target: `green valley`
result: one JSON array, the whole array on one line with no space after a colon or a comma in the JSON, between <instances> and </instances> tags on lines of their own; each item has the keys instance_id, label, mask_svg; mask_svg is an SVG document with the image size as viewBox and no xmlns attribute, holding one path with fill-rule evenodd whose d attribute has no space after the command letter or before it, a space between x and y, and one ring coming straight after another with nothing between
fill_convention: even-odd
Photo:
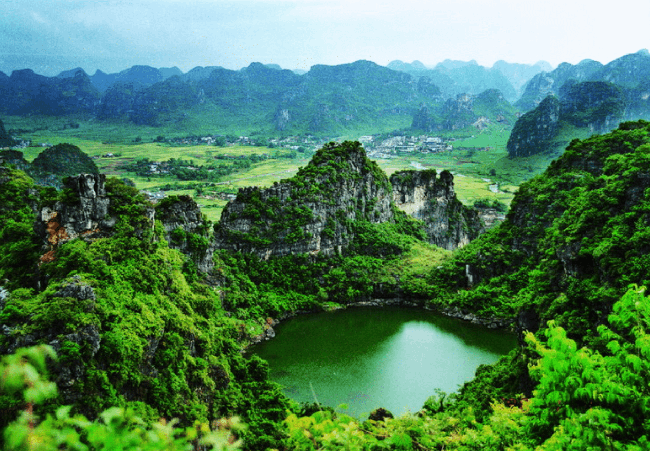
<instances>
[{"instance_id":1,"label":"green valley","mask_svg":"<svg viewBox=\"0 0 650 451\"><path fill-rule=\"evenodd\" d=\"M240 148L249 159L259 151L270 156L244 169L250 174L292 171L267 180L264 187L239 190L219 222L211 223L189 197L170 196L155 207L134 188L115 178L93 175L66 178L64 191L38 186L22 172L3 165L0 175L0 276L5 280L0 303L2 366L1 422L5 449L28 449L36 439L62 448L99 449L106 434L137 449L188 449L195 447L265 449L642 449L648 446L648 334L650 319L646 297L650 190L650 123L628 121L612 132L574 141L543 173L520 185L503 222L459 249L444 250L428 243L423 221L407 216L413 180L435 184L429 196L449 196L438 206L447 212L450 229L471 212L457 208L449 171L403 172L392 181L357 142L328 143L295 170L282 167L290 150L262 148L177 147L161 143L131 144L112 149L134 162L139 151L178 152L178 160L204 161ZM269 378L266 362L240 353L246 345L269 336L275 321L306 311L330 310L369 300L394 300L482 324L505 326L517 333L519 347L493 365L479 367L474 378L455 393L432 393L419 412L396 417L380 408L363 421L330 407L294 403ZM110 145L97 143L87 153L106 154ZM156 176L138 176L137 183L157 183ZM97 159L99 169L115 157ZM484 142L468 139L463 147ZM421 163L433 165L441 155ZM443 235L447 224L435 224Z\"/></svg>"}]
</instances>

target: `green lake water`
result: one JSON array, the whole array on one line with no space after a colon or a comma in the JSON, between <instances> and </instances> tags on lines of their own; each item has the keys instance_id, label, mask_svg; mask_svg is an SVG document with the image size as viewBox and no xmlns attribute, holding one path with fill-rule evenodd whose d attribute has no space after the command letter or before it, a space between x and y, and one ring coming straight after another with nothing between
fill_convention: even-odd
<instances>
[{"instance_id":1,"label":"green lake water","mask_svg":"<svg viewBox=\"0 0 650 451\"><path fill-rule=\"evenodd\" d=\"M493 363L516 346L516 339L512 334L488 329L421 310L392 307L380 308L353 308L325 313L303 315L287 320L276 327L276 337L253 347L251 351L269 362L271 379L281 384L286 395L299 402L314 402L314 393L321 404L335 407L347 403L347 414L358 417L366 417L376 407L383 407L398 415L408 411L417 412L437 388L449 393L456 391L462 383L472 379L478 365Z\"/></svg>"}]
</instances>

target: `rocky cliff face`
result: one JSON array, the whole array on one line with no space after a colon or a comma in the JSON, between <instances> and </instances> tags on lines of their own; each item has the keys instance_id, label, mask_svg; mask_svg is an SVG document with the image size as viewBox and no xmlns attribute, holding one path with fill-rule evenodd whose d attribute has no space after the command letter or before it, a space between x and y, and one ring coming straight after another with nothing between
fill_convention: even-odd
<instances>
[{"instance_id":1,"label":"rocky cliff face","mask_svg":"<svg viewBox=\"0 0 650 451\"><path fill-rule=\"evenodd\" d=\"M414 115L411 127L415 129L431 132L443 130L460 130L472 125L480 127L480 124L486 124L492 122L498 122L511 124L515 122L515 109L504 97L502 93L495 89L489 89L477 95L462 94L453 99L449 99L437 110L424 106Z\"/></svg>"},{"instance_id":2,"label":"rocky cliff face","mask_svg":"<svg viewBox=\"0 0 650 451\"><path fill-rule=\"evenodd\" d=\"M591 80L602 80L595 75L604 68L601 63L591 60L584 60L575 66L568 63L562 63L556 69L551 72L543 72L535 76L527 83L524 93L515 105L523 111L530 111L539 105L544 99L550 95L558 96L563 85L570 80L581 82Z\"/></svg>"},{"instance_id":3,"label":"rocky cliff face","mask_svg":"<svg viewBox=\"0 0 650 451\"><path fill-rule=\"evenodd\" d=\"M467 243L484 230L477 213L463 206L456 198L453 187L453 176L447 171L443 171L438 178L435 171L406 171L394 174L389 183L385 174L365 156L365 152L359 143L346 142L340 145L330 144L317 153L308 166L300 171L296 177L264 190L255 187L241 189L236 200L229 203L223 212L221 221L215 228L215 241L218 248L255 254L261 258L303 253L329 255L340 254L355 238L355 224L358 220L373 223L391 222L395 220L395 207L424 222L430 242L446 249L453 249Z\"/></svg>"},{"instance_id":4,"label":"rocky cliff face","mask_svg":"<svg viewBox=\"0 0 650 451\"><path fill-rule=\"evenodd\" d=\"M191 257L200 272L206 274L210 272L214 266L212 259L214 251L214 247L209 232L209 225L196 202L190 196L172 196L161 201L155 208L155 218L161 221L165 231L165 238L169 244L170 248L177 249Z\"/></svg>"},{"instance_id":5,"label":"rocky cliff face","mask_svg":"<svg viewBox=\"0 0 650 451\"><path fill-rule=\"evenodd\" d=\"M295 177L265 189L254 187L240 189L236 199L228 204L222 214L221 221L215 227L215 240L217 248L256 254L261 258L305 253L310 254L334 255L343 251L354 238L353 222L361 220L377 223L391 221L395 218L391 207L392 193L386 176L376 164L368 159L360 143L345 142L339 145L331 142L317 153L307 167L301 169Z\"/></svg>"},{"instance_id":6,"label":"rocky cliff face","mask_svg":"<svg viewBox=\"0 0 650 451\"><path fill-rule=\"evenodd\" d=\"M550 144L561 132L564 124L588 130L592 133L605 133L615 128L624 120L650 116L648 83L640 85L635 89L627 90L610 82L596 81L578 82L570 79L559 90L559 98L549 96L533 110L523 115L515 124L507 145L508 152L511 157L527 156L546 151L559 146Z\"/></svg>"},{"instance_id":7,"label":"rocky cliff face","mask_svg":"<svg viewBox=\"0 0 650 451\"><path fill-rule=\"evenodd\" d=\"M50 207L43 207L38 214L37 227L46 242L46 252L41 258L42 262L53 261L56 246L64 242L80 237L94 238L109 235L117 220L109 216L109 206L110 200L106 194L105 183L106 176L102 174L81 174L75 177L69 177L66 181L66 188L70 190L69 200L65 202L60 201Z\"/></svg>"},{"instance_id":8,"label":"rocky cliff face","mask_svg":"<svg viewBox=\"0 0 650 451\"><path fill-rule=\"evenodd\" d=\"M396 207L417 219L422 220L425 224L425 229L430 243L449 250L464 246L485 230L477 211L465 207L457 198L454 191L453 176L449 171L442 171L438 178L435 169L426 171L401 171L393 174L390 179L393 190L393 200Z\"/></svg>"},{"instance_id":9,"label":"rocky cliff face","mask_svg":"<svg viewBox=\"0 0 650 451\"><path fill-rule=\"evenodd\" d=\"M55 257L56 248L62 243L76 238L93 239L112 235L117 221L116 217L110 211L111 200L107 193L106 184L106 176L102 174L82 174L66 179L67 199L42 208L38 213L36 229L44 239L44 253L41 258L42 263L52 261ZM173 196L162 201L154 209L152 205L144 210L147 227L153 227L155 220L161 220L165 233L165 237L171 248L179 250L190 257L200 272L207 274L213 269L212 257L214 248L210 235L208 222L203 216L197 203L188 196Z\"/></svg>"},{"instance_id":10,"label":"rocky cliff face","mask_svg":"<svg viewBox=\"0 0 650 451\"><path fill-rule=\"evenodd\" d=\"M560 91L560 118L578 127L589 127L592 132L601 133L607 132L618 126L623 116L625 108L625 96L623 90L615 84L604 82L585 82L581 83L567 82Z\"/></svg>"},{"instance_id":11,"label":"rocky cliff face","mask_svg":"<svg viewBox=\"0 0 650 451\"><path fill-rule=\"evenodd\" d=\"M535 109L525 114L519 118L514 127L509 138L507 145L508 154L513 157L527 156L542 152L547 144L555 137L559 129L560 111L560 102L555 96L549 96Z\"/></svg>"}]
</instances>

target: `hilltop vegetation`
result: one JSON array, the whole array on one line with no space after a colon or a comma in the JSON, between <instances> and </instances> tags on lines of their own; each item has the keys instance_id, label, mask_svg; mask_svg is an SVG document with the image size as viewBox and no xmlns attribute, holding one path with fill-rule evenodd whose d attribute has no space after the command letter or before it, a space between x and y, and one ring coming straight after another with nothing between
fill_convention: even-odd
<instances>
[{"instance_id":1,"label":"hilltop vegetation","mask_svg":"<svg viewBox=\"0 0 650 451\"><path fill-rule=\"evenodd\" d=\"M37 180L40 185L49 185L60 188L62 187L62 182L65 177L82 173L96 174L100 172L94 161L78 147L67 143L62 143L45 149L30 163L25 160L22 152L14 150L0 151L0 158L3 158L6 162L26 171L32 177Z\"/></svg>"},{"instance_id":2,"label":"hilltop vegetation","mask_svg":"<svg viewBox=\"0 0 650 451\"><path fill-rule=\"evenodd\" d=\"M45 384L40 398L24 391L34 410L26 410L19 377L3 387L1 423L23 435L5 435L6 444L36 436L51 436L70 425L70 410L61 411L32 430L25 419L15 420L20 411L43 418L63 404L72 404L74 411L92 418L110 406L130 407L130 413L115 409L105 422L117 425L136 415L151 423L161 416L179 418L182 426L238 414L249 429L232 431L247 449L283 448L290 449L415 449L444 447L448 449L583 449L587 448L644 449L648 444L648 355L649 302L643 289L634 284L647 284L650 196L650 123L625 123L615 132L575 142L544 174L522 185L504 223L452 254L437 251L420 240L414 223L367 223L357 220L358 233L344 254L314 258L299 254L261 259L250 253L215 251L213 262L217 284L207 285L193 263L193 254L169 249L160 220L168 221L175 198L164 205L165 217L152 223L150 206L135 190L112 178L105 185L115 223L110 234L64 241L56 247L56 259L35 266L43 245L33 226L36 206L75 205L78 201L68 192L36 187L21 171L2 168L0 276L10 280L10 294L2 297L0 346L6 355L23 346L48 342L58 353L58 362L49 366L59 391ZM396 291L423 306L511 319L520 337L520 347L497 364L479 368L476 377L453 395L433 394L420 413L396 418L380 411L365 422L331 410L296 406L269 380L265 362L241 355L241 346L269 327L269 317L304 309L327 308L367 297L393 296ZM37 351L17 351L36 368L44 368ZM337 159L326 150L317 155L316 169ZM15 368L12 358L6 357L2 368ZM89 424L76 422L83 438ZM56 396L48 403L40 403L46 396Z\"/></svg>"}]
</instances>

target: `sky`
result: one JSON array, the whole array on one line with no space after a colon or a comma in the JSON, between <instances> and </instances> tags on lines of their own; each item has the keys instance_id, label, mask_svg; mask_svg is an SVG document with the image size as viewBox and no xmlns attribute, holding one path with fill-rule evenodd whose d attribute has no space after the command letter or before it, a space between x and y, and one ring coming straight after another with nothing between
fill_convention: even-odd
<instances>
[{"instance_id":1,"label":"sky","mask_svg":"<svg viewBox=\"0 0 650 451\"><path fill-rule=\"evenodd\" d=\"M336 65L367 59L383 66L394 60L409 62L417 60L431 67L446 59L467 61L474 60L487 68L497 61L532 64L544 60L554 67L563 62L575 64L586 58L605 64L624 55L650 47L650 1L644 0L548 0L540 1L518 0L289 0L0 0L0 70L9 76L13 70L29 68L40 74L51 76L80 66L91 75L98 69L108 73L118 72L134 65L147 65L155 67L177 67L186 72L197 66L220 66L230 69L239 69L252 63L277 64L286 69L308 69L315 64Z\"/></svg>"}]
</instances>

